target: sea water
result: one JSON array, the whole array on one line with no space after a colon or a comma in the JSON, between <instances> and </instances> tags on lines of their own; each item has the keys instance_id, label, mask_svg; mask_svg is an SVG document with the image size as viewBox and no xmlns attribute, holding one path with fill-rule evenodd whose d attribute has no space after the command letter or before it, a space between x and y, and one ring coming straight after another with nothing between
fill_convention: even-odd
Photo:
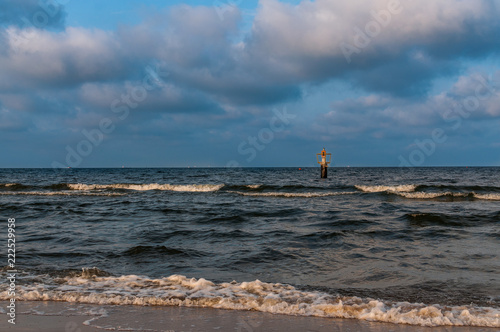
<instances>
[{"instance_id":1,"label":"sea water","mask_svg":"<svg viewBox=\"0 0 500 332\"><path fill-rule=\"evenodd\" d=\"M329 179L320 179L319 168L208 168L160 169L0 169L0 219L4 226L5 249L0 251L2 281L7 275L7 219L16 218L16 300L51 300L87 303L129 305L183 305L326 317L341 317L428 326L447 325L500 326L500 168L462 168L329 168ZM0 300L9 300L7 283L0 283Z\"/></svg>"}]
</instances>

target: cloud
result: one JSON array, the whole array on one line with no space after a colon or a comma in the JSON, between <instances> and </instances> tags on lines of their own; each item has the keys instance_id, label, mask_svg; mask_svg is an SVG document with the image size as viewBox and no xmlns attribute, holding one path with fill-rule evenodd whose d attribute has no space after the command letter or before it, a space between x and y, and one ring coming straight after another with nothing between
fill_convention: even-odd
<instances>
[{"instance_id":1,"label":"cloud","mask_svg":"<svg viewBox=\"0 0 500 332\"><path fill-rule=\"evenodd\" d=\"M343 142L351 149L360 144L368 149L378 142L391 142L391 148L397 148L399 142L425 135L436 126L457 126L456 115L462 119L460 132L481 136L474 127L490 120L487 132L494 137L490 128L500 114L498 95L491 95L464 118L457 107L476 92L479 76L467 70L489 57L497 58L500 44L499 6L494 1L484 0L473 1L443 0L423 5L410 1L363 0L351 1L306 0L293 4L272 0L261 0L251 28L242 32L242 12L235 7L221 18L214 7L179 5L148 13L142 22L131 25L123 24L113 31L91 28L66 26L63 6L45 27L34 29L22 24L21 16L31 17L40 9L37 1L3 1L0 5L0 118L3 129L29 133L30 140L35 135L54 135L54 140L78 142L82 129L94 128L103 117L119 117L110 109L116 99L124 107L123 97L140 87L150 65L161 64L161 82L135 107L128 106L131 115L125 120L117 120L113 137L162 137L172 145L203 140L206 148L209 142L225 142L255 134L264 126L271 108L285 103L301 105L305 86L314 91L334 81L345 87L346 95L337 91L323 91L321 99L331 101L331 108L321 114L321 102L299 110L316 121L299 121L290 133L296 144L313 140ZM445 80L452 88L436 89L436 79ZM350 45L348 59L342 45ZM449 135L459 135L455 129Z\"/></svg>"},{"instance_id":2,"label":"cloud","mask_svg":"<svg viewBox=\"0 0 500 332\"><path fill-rule=\"evenodd\" d=\"M498 84L500 77L500 70L488 76L484 73L474 72L458 77L449 90L417 100L405 98L374 94L332 102L330 112L319 115L311 127L311 131L304 134L335 140L341 139L401 139L425 137L435 128L442 128L452 135L459 135L469 132L474 131L477 126L482 127L484 121L499 124L498 118L500 114L500 88ZM488 135L487 131L475 135L479 136Z\"/></svg>"},{"instance_id":3,"label":"cloud","mask_svg":"<svg viewBox=\"0 0 500 332\"><path fill-rule=\"evenodd\" d=\"M478 72L474 72L469 75L460 76L447 95L451 106L456 114L465 118L477 119L494 118L500 116L500 70L489 74Z\"/></svg>"},{"instance_id":4,"label":"cloud","mask_svg":"<svg viewBox=\"0 0 500 332\"><path fill-rule=\"evenodd\" d=\"M115 39L112 33L99 30L91 30L70 27L61 32L55 32L43 30L32 30L27 36L24 30L10 26L5 31L7 47L9 51L0 56L0 69L5 75L0 76L0 90L29 89L70 87L88 82L114 80L127 77L134 68L129 68L127 56L119 56L121 46Z\"/></svg>"},{"instance_id":5,"label":"cloud","mask_svg":"<svg viewBox=\"0 0 500 332\"><path fill-rule=\"evenodd\" d=\"M353 80L355 84L369 91L382 91L398 95L428 92L429 82L436 77L459 69L458 58L480 58L499 51L500 40L499 7L492 1L477 1L473 2L449 0L439 1L425 6L411 1L375 1L363 0L346 2L321 0L300 2L297 6L273 0L262 0L247 46L249 53L264 59L262 65L273 81L310 82L323 82L333 78L343 78ZM376 78L389 78L395 77L395 84L376 84Z\"/></svg>"},{"instance_id":6,"label":"cloud","mask_svg":"<svg viewBox=\"0 0 500 332\"><path fill-rule=\"evenodd\" d=\"M77 86L91 82L102 83L138 79L143 67L153 60L161 61L169 72L172 83L180 89L195 90L221 104L245 106L256 105L268 105L299 99L302 84L319 84L334 79L346 80L359 89L377 93L386 93L398 96L425 96L436 77L455 74L462 69L462 58L482 57L497 51L500 44L500 26L497 19L499 11L494 3L486 0L473 2L445 0L423 7L410 1L368 1L342 2L321 0L300 2L297 6L273 0L262 0L251 30L243 41L235 41L233 37L240 33L241 12L235 9L225 13L223 21L212 7L180 5L152 14L139 24L131 26L121 26L116 32L69 27L62 31L29 30L29 42L23 43L27 30L12 26L3 30L7 51L0 55L0 70L7 74L0 78L0 90L55 88ZM341 46L343 42L357 48L359 52L351 54L352 61L348 64ZM370 38L370 26L378 25L381 31ZM363 48L356 42L368 37L368 44Z\"/></svg>"},{"instance_id":7,"label":"cloud","mask_svg":"<svg viewBox=\"0 0 500 332\"><path fill-rule=\"evenodd\" d=\"M213 7L191 7L182 5L154 15L142 24L129 27L121 27L118 33L128 54L143 58L152 58L162 61L170 75L170 79L178 86L187 89L193 89L210 95L220 103L244 106L271 104L282 101L296 98L299 94L299 89L295 84L276 85L272 82L262 79L262 75L251 67L259 59L250 59L242 44L233 42L235 36L240 33L239 26L242 17L238 8L225 12L223 21Z\"/></svg>"},{"instance_id":8,"label":"cloud","mask_svg":"<svg viewBox=\"0 0 500 332\"><path fill-rule=\"evenodd\" d=\"M117 32L117 36L125 50L136 58L152 57L182 68L192 68L197 69L210 67L215 70L219 67L227 66L226 62L230 57L232 45L230 41L231 35L237 32L238 26L241 16L238 10L229 11L222 21L214 8L201 6L195 7L184 5L178 5L162 11L151 13L139 25L129 26L121 26Z\"/></svg>"}]
</instances>

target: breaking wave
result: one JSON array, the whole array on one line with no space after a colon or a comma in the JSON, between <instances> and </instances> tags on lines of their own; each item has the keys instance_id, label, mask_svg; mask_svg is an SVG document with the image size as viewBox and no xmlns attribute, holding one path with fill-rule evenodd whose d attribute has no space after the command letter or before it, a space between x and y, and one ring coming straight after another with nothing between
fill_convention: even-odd
<instances>
[{"instance_id":1,"label":"breaking wave","mask_svg":"<svg viewBox=\"0 0 500 332\"><path fill-rule=\"evenodd\" d=\"M434 191L430 192L422 191L417 191L415 190L436 189L444 189L442 188L461 190L468 189L470 188L447 186L405 185L397 185L393 186L379 185L372 186L358 185L354 185L357 189L367 193L381 193L394 194L409 199L425 199L448 198L460 198L464 199L469 198L483 200L500 200L500 193L477 193L473 191ZM496 187L489 187L488 190L496 190ZM483 187L473 187L476 189L486 189Z\"/></svg>"},{"instance_id":2,"label":"breaking wave","mask_svg":"<svg viewBox=\"0 0 500 332\"><path fill-rule=\"evenodd\" d=\"M68 192L70 191L62 192L58 192L38 191L20 191L16 192L0 192L0 195L15 195L38 196L121 196L125 194L115 193L103 193L81 192Z\"/></svg>"},{"instance_id":3,"label":"breaking wave","mask_svg":"<svg viewBox=\"0 0 500 332\"><path fill-rule=\"evenodd\" d=\"M371 194L394 195L407 199L441 200L445 199L452 200L479 200L500 201L500 187L485 187L477 186L471 187L443 185L434 186L409 184L397 185L347 185L333 184L326 186L314 186L292 185L282 186L259 184L247 184L243 185L233 184L161 184L157 183L143 184L118 183L110 184L61 183L46 185L32 185L28 186L20 183L0 183L0 195L62 196L71 196L75 195L90 196L115 196L124 195L131 192L160 191L183 192L199 192L203 193L218 192L232 193L245 196L269 197L307 198L362 194Z\"/></svg>"},{"instance_id":4,"label":"breaking wave","mask_svg":"<svg viewBox=\"0 0 500 332\"><path fill-rule=\"evenodd\" d=\"M238 310L252 310L276 314L358 319L370 321L398 323L425 326L467 326L500 327L500 310L488 307L427 305L419 303L395 302L356 297L339 296L317 291L301 291L290 285L277 283L268 283L257 280L249 282L214 283L203 278L198 279L177 275L156 279L134 275L126 275L114 277L95 268L85 270L78 275L72 274L62 277L35 277L32 283L20 282L16 290L17 299L28 301L62 301L93 304L174 306L203 307ZM4 282L0 289L0 300L9 300L7 287Z\"/></svg>"},{"instance_id":5,"label":"breaking wave","mask_svg":"<svg viewBox=\"0 0 500 332\"><path fill-rule=\"evenodd\" d=\"M245 187L252 189L257 189L261 187L263 185L248 185Z\"/></svg>"},{"instance_id":6,"label":"breaking wave","mask_svg":"<svg viewBox=\"0 0 500 332\"><path fill-rule=\"evenodd\" d=\"M325 193L317 192L316 193L312 192L301 193L281 192L264 192L258 193L250 192L246 192L230 191L230 192L245 196L249 196L272 197L290 197L288 198L299 197L305 198L322 197L333 196L357 194L357 192L329 192Z\"/></svg>"},{"instance_id":7,"label":"breaking wave","mask_svg":"<svg viewBox=\"0 0 500 332\"><path fill-rule=\"evenodd\" d=\"M19 183L0 183L0 190L21 190L29 188L29 187Z\"/></svg>"},{"instance_id":8,"label":"breaking wave","mask_svg":"<svg viewBox=\"0 0 500 332\"><path fill-rule=\"evenodd\" d=\"M441 197L466 197L472 194L467 193L463 193L443 192L434 193L422 192L415 192L411 193L407 192L409 193L398 193L398 195L406 198L415 199L431 199Z\"/></svg>"},{"instance_id":9,"label":"breaking wave","mask_svg":"<svg viewBox=\"0 0 500 332\"><path fill-rule=\"evenodd\" d=\"M160 184L155 183L153 184L85 184L68 184L67 186L72 190L79 190L86 191L91 190L114 189L120 189L141 191L158 190L170 191L185 192L211 192L220 190L224 185L222 184L198 184L182 185Z\"/></svg>"},{"instance_id":10,"label":"breaking wave","mask_svg":"<svg viewBox=\"0 0 500 332\"><path fill-rule=\"evenodd\" d=\"M417 186L415 185L399 185L391 186L381 185L371 186L359 185L355 185L356 188L364 192L371 192L369 193L378 192L382 192L386 191L393 192L409 192L414 191Z\"/></svg>"},{"instance_id":11,"label":"breaking wave","mask_svg":"<svg viewBox=\"0 0 500 332\"><path fill-rule=\"evenodd\" d=\"M500 194L480 194L473 192L467 192L463 193L457 192L417 192L407 193L402 192L396 194L409 199L424 199L447 198L461 198L463 199L470 198L482 200L500 200Z\"/></svg>"},{"instance_id":12,"label":"breaking wave","mask_svg":"<svg viewBox=\"0 0 500 332\"><path fill-rule=\"evenodd\" d=\"M486 200L500 200L500 194L492 194L494 193L487 194L483 194L473 193L474 196L479 199Z\"/></svg>"}]
</instances>

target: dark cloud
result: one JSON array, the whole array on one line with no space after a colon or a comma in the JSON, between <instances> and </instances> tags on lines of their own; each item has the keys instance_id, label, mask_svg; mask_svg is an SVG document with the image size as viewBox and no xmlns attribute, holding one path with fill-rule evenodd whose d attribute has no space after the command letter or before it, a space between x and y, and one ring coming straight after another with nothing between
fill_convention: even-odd
<instances>
[{"instance_id":1,"label":"dark cloud","mask_svg":"<svg viewBox=\"0 0 500 332\"><path fill-rule=\"evenodd\" d=\"M350 71L345 77L356 87L369 91L379 93L385 93L406 98L425 97L432 87L434 78L450 76L451 77L461 69L460 63L452 60L446 61L439 61L432 59L420 52L412 52L404 57L403 56L393 61L385 61L381 62L375 66L371 66L365 69Z\"/></svg>"},{"instance_id":2,"label":"dark cloud","mask_svg":"<svg viewBox=\"0 0 500 332\"><path fill-rule=\"evenodd\" d=\"M241 106L273 104L298 99L301 84L318 84L334 79L345 79L363 90L400 96L425 96L435 78L455 74L463 68L459 59L466 57L481 57L498 51L500 30L497 7L487 0L471 3L448 0L423 7L408 1L402 1L396 13L391 15L386 24L377 23L371 11L382 17L389 11L387 2L361 0L355 4L320 0L292 5L272 0L263 0L252 29L244 41L234 42L241 16L239 10L232 10L222 21L213 7L191 7L183 5L153 14L140 24L133 26L121 26L115 33L71 27L62 32L32 31L29 42L22 44L24 30L11 28L3 35L11 51L1 56L0 68L6 75L0 78L0 90L75 86L91 82L116 82L139 78L142 68L153 60L163 62L170 73L172 83L182 89L198 91L221 103ZM341 48L345 43L358 49L347 58ZM369 37L369 23L378 24L380 31Z\"/></svg>"},{"instance_id":3,"label":"dark cloud","mask_svg":"<svg viewBox=\"0 0 500 332\"><path fill-rule=\"evenodd\" d=\"M213 7L197 7L179 6L165 12L157 13L141 25L129 27L120 27L118 34L121 43L128 53L141 58L152 58L161 61L165 66L165 71L169 72L169 81L178 86L188 90L195 90L211 96L220 103L243 106L271 104L287 100L294 100L299 94L299 89L295 82L291 82L280 84L267 80L267 75L262 75L256 67L260 58L251 59L243 47L243 43L235 44L232 40L238 32L238 25L241 19L241 13L236 9L226 13L222 21Z\"/></svg>"},{"instance_id":4,"label":"dark cloud","mask_svg":"<svg viewBox=\"0 0 500 332\"><path fill-rule=\"evenodd\" d=\"M88 30L80 28L69 28L61 32L55 32L40 30L35 30L28 33L24 29L9 28L5 33L8 52L0 56L0 70L3 74L0 78L0 90L33 90L53 88L66 88L89 82L125 79L138 70L139 65L135 62L130 60L127 54L120 54L121 47L115 38L113 33L96 30Z\"/></svg>"},{"instance_id":5,"label":"dark cloud","mask_svg":"<svg viewBox=\"0 0 500 332\"><path fill-rule=\"evenodd\" d=\"M388 16L389 10L387 1L375 1L337 2L322 0L303 2L296 6L272 0L263 0L247 45L249 53L261 59L261 72L270 74L265 78L272 81L303 82L323 82L333 78L347 78L369 91L382 92L398 95L425 94L434 78L457 73L463 68L457 64L466 59L483 58L489 54L497 54L500 47L500 24L498 20L500 9L493 1L461 2L450 0L434 2L426 7L410 1L401 1L398 9ZM382 18L387 23L378 23L376 17Z\"/></svg>"},{"instance_id":6,"label":"dark cloud","mask_svg":"<svg viewBox=\"0 0 500 332\"><path fill-rule=\"evenodd\" d=\"M369 138L382 140L391 139L402 139L428 137L434 128L441 128L451 136L459 136L463 134L479 137L496 133L495 126L484 126L482 122L486 120L499 126L500 106L500 88L497 84L497 80L500 76L500 70L491 75L475 72L468 75L460 76L454 83L449 90L435 95L431 95L424 99L405 98L376 94L350 99L346 99L332 103L330 112L318 116L317 120L312 124L311 131L304 134L319 137L328 137L332 140L336 140L340 137L356 140ZM495 130L489 132L485 130L475 132L477 128L487 128Z\"/></svg>"},{"instance_id":7,"label":"dark cloud","mask_svg":"<svg viewBox=\"0 0 500 332\"><path fill-rule=\"evenodd\" d=\"M239 37L242 14L236 9L227 12L222 20L212 6L177 6L151 13L138 25L122 25L115 31L65 26L64 6L60 8L43 29L27 29L19 18L32 16L41 8L35 0L0 2L0 129L11 132L27 133L26 137L10 136L16 139L33 142L34 135L44 136L43 144L58 146L61 154L65 152L64 142L75 145L82 139L82 129L93 130L105 116L113 119L117 129L108 136L115 139L114 148L123 149L124 143L150 152L156 140L172 153L192 144L200 147L199 152L209 155L211 148L222 146L234 153L239 142L267 127L272 107L285 103L301 102L303 86L315 88L327 82L338 81L350 88L350 99L331 91L332 108L322 115L312 107L303 107L299 112L315 117L314 121L298 120L294 127L281 134L306 151L319 142L330 142L360 163L376 157L376 149L385 149L382 154L386 159L394 151L405 151L415 137L426 137L433 128L459 126L455 116L461 116L460 131L453 129L449 137L463 135L498 137L492 130L500 113L500 97L493 93L465 117L456 106L475 96L479 84L476 76L463 73L466 69L489 56L498 56L500 41L499 7L493 0L465 1L444 0L423 5L410 1L403 1L387 23L379 23L380 31L368 37L367 26L389 11L387 0L332 1L328 0L304 1L294 5L272 0L262 0L251 29L243 38ZM131 106L122 98L139 93L150 68L160 64L156 79L159 83ZM435 94L435 79L459 79L445 92ZM128 108L129 114L125 120L112 111L112 105ZM341 46L348 44L357 49L346 57ZM483 133L476 128L489 120ZM264 161L272 147L258 157ZM292 146L283 150L296 155ZM143 146L141 138L152 146ZM328 100L328 91L322 97Z\"/></svg>"}]
</instances>

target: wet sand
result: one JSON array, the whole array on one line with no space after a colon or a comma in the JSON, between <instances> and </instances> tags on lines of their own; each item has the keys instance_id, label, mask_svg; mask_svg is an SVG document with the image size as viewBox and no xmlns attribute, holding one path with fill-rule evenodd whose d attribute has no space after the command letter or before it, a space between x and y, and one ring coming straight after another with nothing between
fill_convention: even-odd
<instances>
[{"instance_id":1,"label":"wet sand","mask_svg":"<svg viewBox=\"0 0 500 332\"><path fill-rule=\"evenodd\" d=\"M20 331L80 332L114 330L119 331L164 331L168 332L193 331L239 331L243 332L270 331L315 331L319 332L334 331L350 332L363 331L388 332L446 332L450 331L465 332L497 332L499 328L455 327L426 327L372 322L349 319L337 319L280 315L249 311L223 310L208 308L196 308L159 306L155 307L97 305L78 304L65 302L17 302L16 313L16 325L6 322L9 318L5 312L7 302L0 302L2 310L0 325L0 331Z\"/></svg>"}]
</instances>

